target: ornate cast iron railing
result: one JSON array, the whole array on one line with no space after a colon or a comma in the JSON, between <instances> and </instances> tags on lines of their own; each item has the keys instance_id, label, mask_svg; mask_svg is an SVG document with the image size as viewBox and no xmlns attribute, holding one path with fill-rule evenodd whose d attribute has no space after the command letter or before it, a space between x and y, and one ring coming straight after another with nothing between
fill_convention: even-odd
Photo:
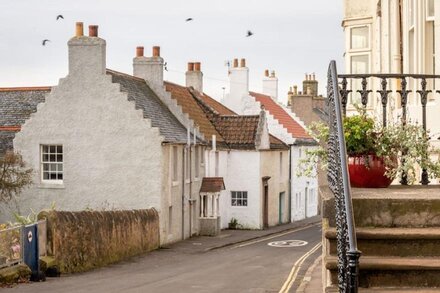
<instances>
[{"instance_id":1,"label":"ornate cast iron railing","mask_svg":"<svg viewBox=\"0 0 440 293\"><path fill-rule=\"evenodd\" d=\"M359 261L360 253L357 248L357 245L349 179L346 148L342 121L343 115L343 111L341 107L340 93L338 89L338 78L335 61L331 61L328 72L328 83L327 87L328 99L329 129L328 152L328 182L331 190L335 197L336 217L337 242L338 264L338 280L339 292L356 293L358 288Z\"/></svg>"},{"instance_id":2,"label":"ornate cast iron railing","mask_svg":"<svg viewBox=\"0 0 440 293\"><path fill-rule=\"evenodd\" d=\"M420 97L422 124L425 132L427 128L426 115L426 107L428 100L428 95L434 91L427 89L427 80L431 80L435 81L440 79L440 75L405 74L345 74L338 76L340 84L340 92L343 116L345 115L347 110L348 98L350 94L355 95L356 93L360 95L362 107L367 108L369 97L375 95L370 95L373 91L368 86L368 81L371 80L376 81L380 89L375 91L379 94L382 107L382 125L387 126L387 111L389 96L393 91L390 85L390 80L395 80L399 82L394 91L400 95L401 119L402 126L408 124L407 111L408 99L413 90L408 90L408 81L413 80L415 85L419 83L420 87L416 92ZM348 89L348 80L361 80L361 89L354 91L352 89ZM424 185L429 184L428 174L426 169L422 169L421 179L420 183ZM408 183L406 174L401 174L400 184L407 185ZM435 92L440 93L440 91Z\"/></svg>"}]
</instances>

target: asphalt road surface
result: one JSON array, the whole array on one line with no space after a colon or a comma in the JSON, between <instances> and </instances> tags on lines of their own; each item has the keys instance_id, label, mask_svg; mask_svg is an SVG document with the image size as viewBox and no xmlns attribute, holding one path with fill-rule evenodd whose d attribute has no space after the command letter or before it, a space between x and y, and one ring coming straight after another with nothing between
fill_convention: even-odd
<instances>
[{"instance_id":1,"label":"asphalt road surface","mask_svg":"<svg viewBox=\"0 0 440 293\"><path fill-rule=\"evenodd\" d=\"M214 292L256 292L260 293L273 292L295 292L307 268L320 254L321 228L319 224L298 230L289 231L243 243L206 252L179 249L179 247L154 251L142 257L134 258L129 262L121 263L81 274L76 274L54 278L49 278L46 282L23 284L10 289L2 290L13 292L63 292L87 293L94 292L149 292L153 293L172 292L182 293L189 292L203 293ZM285 240L300 240L308 243L302 246L290 246L290 242ZM305 244L302 242L293 242L292 244ZM271 243L276 246L267 245Z\"/></svg>"}]
</instances>

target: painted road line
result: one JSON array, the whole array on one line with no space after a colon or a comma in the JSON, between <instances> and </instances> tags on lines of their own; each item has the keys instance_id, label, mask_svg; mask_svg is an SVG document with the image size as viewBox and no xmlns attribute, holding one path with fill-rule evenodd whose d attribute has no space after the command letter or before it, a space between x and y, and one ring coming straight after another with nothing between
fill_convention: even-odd
<instances>
[{"instance_id":1,"label":"painted road line","mask_svg":"<svg viewBox=\"0 0 440 293\"><path fill-rule=\"evenodd\" d=\"M315 252L321 247L321 243L319 243L316 245L310 250L306 253L300 258L296 261L291 270L288 277L279 292L280 293L285 293L289 292L289 291L297 277L297 276L302 265L307 258Z\"/></svg>"},{"instance_id":2,"label":"painted road line","mask_svg":"<svg viewBox=\"0 0 440 293\"><path fill-rule=\"evenodd\" d=\"M251 245L257 243L269 240L275 238L279 237L293 233L300 231L316 226L320 225L322 223L316 223L310 225L286 232L281 233L273 235L268 237L260 238L256 240L237 245L230 248L231 249L239 248Z\"/></svg>"}]
</instances>

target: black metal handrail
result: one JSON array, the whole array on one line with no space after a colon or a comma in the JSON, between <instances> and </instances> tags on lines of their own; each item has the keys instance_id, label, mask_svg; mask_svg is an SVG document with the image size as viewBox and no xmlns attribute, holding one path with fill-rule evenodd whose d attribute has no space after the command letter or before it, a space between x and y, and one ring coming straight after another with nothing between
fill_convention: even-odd
<instances>
[{"instance_id":1,"label":"black metal handrail","mask_svg":"<svg viewBox=\"0 0 440 293\"><path fill-rule=\"evenodd\" d=\"M427 130L426 113L426 107L428 99L428 95L434 91L427 89L427 80L433 80L440 79L440 75L418 74L343 74L337 76L341 86L340 91L341 101L343 116L346 112L349 94L354 91L348 88L348 83L347 79L358 79L362 80L361 85L362 89L355 91L360 94L362 107L367 108L369 97L373 91L368 88L368 80L371 78L375 78L380 79L380 90L375 91L380 95L382 107L382 124L385 128L387 124L387 108L389 96L393 91L389 87L388 79L393 79L400 80L399 89L394 90L401 96L400 105L402 110L401 117L401 122L404 127L407 123L407 111L408 97L412 90L408 90L408 80L411 79L416 80L420 82L420 90L415 91L420 95L420 97L422 116L422 125L425 131ZM430 183L427 170L423 167L422 171L420 184L426 185ZM406 173L402 173L400 182L403 186L408 184L407 175ZM435 92L440 93L440 91Z\"/></svg>"},{"instance_id":2,"label":"black metal handrail","mask_svg":"<svg viewBox=\"0 0 440 293\"><path fill-rule=\"evenodd\" d=\"M328 157L328 180L329 186L335 198L337 241L338 265L338 282L339 292L357 293L358 289L359 259L361 252L357 249L357 245L350 187L347 163L347 156L342 119L343 113L341 106L340 94L338 86L338 77L335 61L331 61L328 71L328 84L327 84L329 124Z\"/></svg>"}]
</instances>

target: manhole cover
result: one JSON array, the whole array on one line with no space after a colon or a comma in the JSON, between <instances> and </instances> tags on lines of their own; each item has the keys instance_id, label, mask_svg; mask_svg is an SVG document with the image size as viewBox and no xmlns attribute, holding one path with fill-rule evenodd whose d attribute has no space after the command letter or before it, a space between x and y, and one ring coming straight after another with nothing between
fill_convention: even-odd
<instances>
[{"instance_id":1,"label":"manhole cover","mask_svg":"<svg viewBox=\"0 0 440 293\"><path fill-rule=\"evenodd\" d=\"M269 246L278 247L295 247L304 246L308 244L308 242L300 240L285 240L281 241L277 241L268 243Z\"/></svg>"}]
</instances>

